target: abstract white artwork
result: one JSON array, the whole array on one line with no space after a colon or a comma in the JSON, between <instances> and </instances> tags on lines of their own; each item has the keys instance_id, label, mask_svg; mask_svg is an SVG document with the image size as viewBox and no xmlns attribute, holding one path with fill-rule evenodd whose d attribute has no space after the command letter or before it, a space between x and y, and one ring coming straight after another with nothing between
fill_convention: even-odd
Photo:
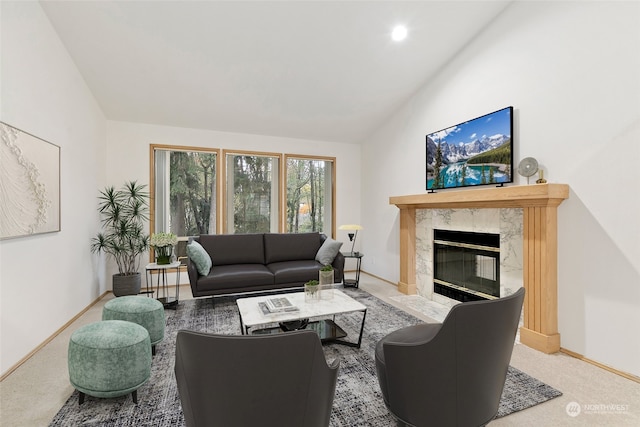
<instances>
[{"instance_id":1,"label":"abstract white artwork","mask_svg":"<svg viewBox=\"0 0 640 427\"><path fill-rule=\"evenodd\" d=\"M0 240L37 234L60 231L60 147L29 134L4 123L0 122Z\"/></svg>"}]
</instances>

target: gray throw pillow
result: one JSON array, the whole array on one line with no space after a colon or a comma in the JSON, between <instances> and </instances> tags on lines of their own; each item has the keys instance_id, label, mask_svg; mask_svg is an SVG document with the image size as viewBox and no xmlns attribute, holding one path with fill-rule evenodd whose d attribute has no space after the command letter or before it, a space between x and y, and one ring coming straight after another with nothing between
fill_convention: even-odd
<instances>
[{"instance_id":1,"label":"gray throw pillow","mask_svg":"<svg viewBox=\"0 0 640 427\"><path fill-rule=\"evenodd\" d=\"M318 251L315 258L317 261L324 265L332 264L333 261L340 249L343 244L343 242L336 241L328 237L326 239Z\"/></svg>"},{"instance_id":2,"label":"gray throw pillow","mask_svg":"<svg viewBox=\"0 0 640 427\"><path fill-rule=\"evenodd\" d=\"M200 275L207 276L211 270L212 264L211 258L204 248L196 241L192 241L192 242L188 244L186 248L187 254L191 260L196 266L197 271Z\"/></svg>"}]
</instances>

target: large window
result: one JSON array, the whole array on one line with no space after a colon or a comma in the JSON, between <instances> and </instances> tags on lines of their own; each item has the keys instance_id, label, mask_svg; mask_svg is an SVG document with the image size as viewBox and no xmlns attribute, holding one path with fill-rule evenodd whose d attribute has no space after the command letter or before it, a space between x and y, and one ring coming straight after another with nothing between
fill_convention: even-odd
<instances>
[{"instance_id":1,"label":"large window","mask_svg":"<svg viewBox=\"0 0 640 427\"><path fill-rule=\"evenodd\" d=\"M283 232L296 233L316 231L335 237L335 158L273 153L224 150L191 147L151 145L151 233L171 231L179 237L177 256L184 256L184 247L189 236L222 233L231 234L273 232Z\"/></svg>"},{"instance_id":2,"label":"large window","mask_svg":"<svg viewBox=\"0 0 640 427\"><path fill-rule=\"evenodd\" d=\"M333 236L333 190L334 176L333 159L286 155L286 232L292 233L318 231Z\"/></svg>"},{"instance_id":3,"label":"large window","mask_svg":"<svg viewBox=\"0 0 640 427\"><path fill-rule=\"evenodd\" d=\"M267 153L224 152L226 163L225 220L225 229L228 234L279 232L280 201L279 196L280 155Z\"/></svg>"},{"instance_id":4,"label":"large window","mask_svg":"<svg viewBox=\"0 0 640 427\"><path fill-rule=\"evenodd\" d=\"M151 183L152 203L152 232L165 232L170 231L176 234L181 241L186 241L188 236L203 234L215 234L217 230L217 189L216 185L217 163L217 150L196 149L191 150L178 147L156 146L152 145L153 171ZM183 242L178 246L178 255L183 256L182 251Z\"/></svg>"}]
</instances>

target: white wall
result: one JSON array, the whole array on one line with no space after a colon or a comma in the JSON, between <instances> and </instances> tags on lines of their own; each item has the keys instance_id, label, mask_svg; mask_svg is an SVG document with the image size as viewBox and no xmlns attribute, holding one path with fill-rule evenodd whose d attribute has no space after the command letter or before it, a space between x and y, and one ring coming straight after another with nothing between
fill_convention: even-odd
<instances>
[{"instance_id":1,"label":"white wall","mask_svg":"<svg viewBox=\"0 0 640 427\"><path fill-rule=\"evenodd\" d=\"M515 107L515 158L537 157L549 182L566 183L571 187L570 198L559 207L559 324L562 347L625 372L640 376L640 341L635 330L640 323L640 213L636 170L640 159L640 4L636 2L515 2L478 37L458 54L395 115L366 141L363 147L363 230L364 270L395 282L399 279L399 219L397 207L388 205L388 196L424 193L425 134L510 105Z\"/></svg>"},{"instance_id":2,"label":"white wall","mask_svg":"<svg viewBox=\"0 0 640 427\"><path fill-rule=\"evenodd\" d=\"M0 71L0 120L61 147L61 232L0 241L0 373L5 373L106 290L98 285L95 258L90 255L89 241L99 225L95 207L96 189L102 186L105 176L104 146L106 127L105 118L51 25L37 2L4 2L0 3L2 61Z\"/></svg>"},{"instance_id":3,"label":"white wall","mask_svg":"<svg viewBox=\"0 0 640 427\"><path fill-rule=\"evenodd\" d=\"M336 198L337 209L336 214L337 225L356 222L360 216L360 163L361 149L360 145L257 135L243 134L132 123L108 121L107 144L108 183L118 186L128 180L136 180L141 183L149 185L150 163L149 144L161 144L183 146L188 146L295 154L328 156L336 158L336 179L338 183ZM336 239L345 242L349 242L345 231L337 231ZM186 276L180 278L183 283L188 283Z\"/></svg>"}]
</instances>

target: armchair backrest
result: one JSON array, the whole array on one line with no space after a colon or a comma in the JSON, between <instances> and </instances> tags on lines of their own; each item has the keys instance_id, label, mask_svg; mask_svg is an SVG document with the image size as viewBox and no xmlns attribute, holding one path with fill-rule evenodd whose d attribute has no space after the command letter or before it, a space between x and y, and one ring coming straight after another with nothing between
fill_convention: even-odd
<instances>
[{"instance_id":1,"label":"armchair backrest","mask_svg":"<svg viewBox=\"0 0 640 427\"><path fill-rule=\"evenodd\" d=\"M384 343L389 402L392 411L406 421L429 420L431 425L452 426L481 425L490 421L496 415L512 352L523 303L525 291L523 287L512 295L499 299L458 304L452 308L436 335L422 342L408 343Z\"/></svg>"},{"instance_id":2,"label":"armchair backrest","mask_svg":"<svg viewBox=\"0 0 640 427\"><path fill-rule=\"evenodd\" d=\"M335 390L339 362L328 365L318 336L314 331L301 331L272 335L258 335L238 336L209 334L182 330L177 335L176 348L175 373L184 415L187 427L223 427L269 425L300 427L328 427Z\"/></svg>"}]
</instances>

